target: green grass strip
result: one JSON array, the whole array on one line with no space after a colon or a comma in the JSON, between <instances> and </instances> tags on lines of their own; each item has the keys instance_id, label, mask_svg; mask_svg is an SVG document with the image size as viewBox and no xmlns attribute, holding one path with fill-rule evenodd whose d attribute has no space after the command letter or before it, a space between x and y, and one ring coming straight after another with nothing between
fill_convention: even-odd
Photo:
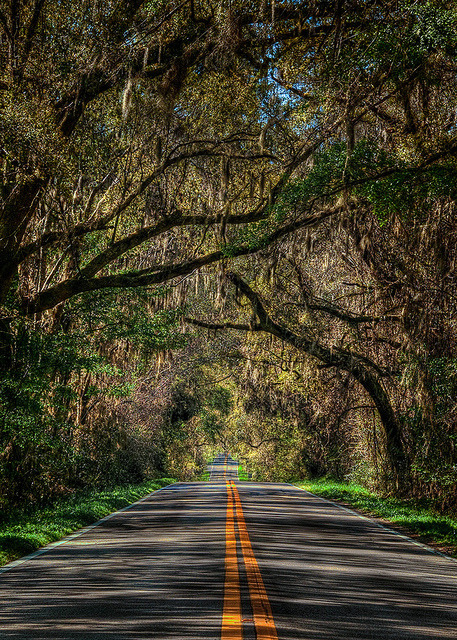
<instances>
[{"instance_id":1,"label":"green grass strip","mask_svg":"<svg viewBox=\"0 0 457 640\"><path fill-rule=\"evenodd\" d=\"M423 542L437 547L457 558L457 520L450 517L435 514L426 501L399 499L379 496L356 484L340 482L329 479L321 479L316 481L303 481L296 483L296 485L314 494L327 499L341 502L358 510L367 515L382 519L401 529L405 533L418 538Z\"/></svg>"},{"instance_id":2,"label":"green grass strip","mask_svg":"<svg viewBox=\"0 0 457 640\"><path fill-rule=\"evenodd\" d=\"M250 481L250 477L249 476L246 472L241 464L238 467L238 476L240 481Z\"/></svg>"},{"instance_id":3,"label":"green grass strip","mask_svg":"<svg viewBox=\"0 0 457 640\"><path fill-rule=\"evenodd\" d=\"M115 487L109 489L95 491L89 490L79 491L69 497L63 498L46 507L36 507L32 509L17 509L0 520L0 566L33 552L43 546L59 540L77 530L94 523L111 513L119 510L135 502L152 492L174 482L174 479L163 478L156 480L146 481L141 484Z\"/></svg>"}]
</instances>

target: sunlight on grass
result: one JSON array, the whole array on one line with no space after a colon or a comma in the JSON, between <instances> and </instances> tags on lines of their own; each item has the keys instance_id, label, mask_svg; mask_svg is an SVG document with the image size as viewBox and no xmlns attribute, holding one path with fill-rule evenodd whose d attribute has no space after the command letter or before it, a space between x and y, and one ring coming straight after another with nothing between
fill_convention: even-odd
<instances>
[{"instance_id":1,"label":"sunlight on grass","mask_svg":"<svg viewBox=\"0 0 457 640\"><path fill-rule=\"evenodd\" d=\"M457 557L457 520L450 517L437 515L423 503L413 500L405 500L379 496L356 484L340 482L329 479L322 479L315 481L300 481L297 486L326 499L341 501L359 510L368 515L381 518L401 527L411 534L419 535L423 542L435 544L444 548L449 553Z\"/></svg>"},{"instance_id":2,"label":"sunlight on grass","mask_svg":"<svg viewBox=\"0 0 457 640\"><path fill-rule=\"evenodd\" d=\"M139 485L131 485L98 491L88 491L78 492L71 496L58 501L51 506L36 508L32 510L17 510L0 519L0 566L36 550L45 545L56 541L77 530L94 523L109 514L127 506L156 490L175 482L175 479L163 478L157 480L147 481Z\"/></svg>"},{"instance_id":3,"label":"sunlight on grass","mask_svg":"<svg viewBox=\"0 0 457 640\"><path fill-rule=\"evenodd\" d=\"M249 481L250 479L249 475L246 472L241 464L238 467L238 476L240 481Z\"/></svg>"}]
</instances>

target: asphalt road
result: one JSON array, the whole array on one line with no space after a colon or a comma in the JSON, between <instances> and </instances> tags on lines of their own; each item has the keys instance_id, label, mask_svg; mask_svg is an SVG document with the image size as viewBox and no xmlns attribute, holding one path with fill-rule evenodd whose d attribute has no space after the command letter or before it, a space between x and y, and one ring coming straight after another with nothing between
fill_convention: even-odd
<instances>
[{"instance_id":1,"label":"asphalt road","mask_svg":"<svg viewBox=\"0 0 457 640\"><path fill-rule=\"evenodd\" d=\"M437 638L457 639L457 562L433 553L346 510L285 484L263 484L235 482L236 463L222 456L215 461L210 482L176 484L161 490L89 531L0 574L0 638L96 640L183 639L332 640L399 639L430 640Z\"/></svg>"},{"instance_id":2,"label":"asphalt road","mask_svg":"<svg viewBox=\"0 0 457 640\"><path fill-rule=\"evenodd\" d=\"M235 480L238 479L238 462L233 459L229 454L219 454L214 460L211 465L207 466L210 473L210 481L224 481L227 479L231 479Z\"/></svg>"}]
</instances>

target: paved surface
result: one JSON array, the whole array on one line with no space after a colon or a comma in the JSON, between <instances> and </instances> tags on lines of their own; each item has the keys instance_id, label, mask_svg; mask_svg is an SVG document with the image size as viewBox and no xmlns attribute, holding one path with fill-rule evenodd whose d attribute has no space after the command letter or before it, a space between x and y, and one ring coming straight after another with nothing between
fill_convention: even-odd
<instances>
[{"instance_id":1,"label":"paved surface","mask_svg":"<svg viewBox=\"0 0 457 640\"><path fill-rule=\"evenodd\" d=\"M227 479L238 479L238 462L233 459L229 454L219 454L209 466L208 464L208 470L210 473L210 481L215 481L220 480L224 481Z\"/></svg>"},{"instance_id":2,"label":"paved surface","mask_svg":"<svg viewBox=\"0 0 457 640\"><path fill-rule=\"evenodd\" d=\"M264 640L273 638L298 640L383 639L431 640L436 638L457 639L457 562L434 554L339 507L288 485L235 482L225 474L236 463L219 459L215 479L206 483L179 483L158 492L132 508L105 521L87 533L7 571L0 575L0 639L35 639L110 640L238 638ZM257 608L271 605L272 619L260 624ZM257 565L265 593L261 589L255 566ZM239 601L241 629L236 624Z\"/></svg>"}]
</instances>

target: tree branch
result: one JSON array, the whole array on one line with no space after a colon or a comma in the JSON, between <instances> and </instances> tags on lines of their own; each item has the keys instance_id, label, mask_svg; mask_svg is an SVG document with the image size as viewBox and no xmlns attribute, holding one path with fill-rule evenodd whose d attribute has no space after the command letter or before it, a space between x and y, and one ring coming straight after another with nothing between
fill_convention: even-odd
<instances>
[{"instance_id":1,"label":"tree branch","mask_svg":"<svg viewBox=\"0 0 457 640\"><path fill-rule=\"evenodd\" d=\"M314 225L317 221L327 218L341 210L338 206L300 220L295 221L272 232L262 240L261 246L244 245L230 248L229 254L227 249L215 251L200 257L170 266L166 270L162 268L154 273L140 274L133 272L96 278L90 277L81 277L68 279L47 290L40 292L34 299L25 299L21 305L23 314L27 315L44 311L53 307L81 293L109 288L130 288L154 285L169 281L175 278L188 275L201 268L215 263L225 258L234 258L255 253L266 246L301 228ZM85 273L91 272L98 267L98 263Z\"/></svg>"},{"instance_id":2,"label":"tree branch","mask_svg":"<svg viewBox=\"0 0 457 640\"><path fill-rule=\"evenodd\" d=\"M306 303L302 306L306 308L328 314L345 322L351 325L355 325L363 323L377 323L383 321L389 321L398 322L401 320L400 316L392 315L368 316L370 315L354 315L340 308L327 303L323 304L312 304Z\"/></svg>"},{"instance_id":3,"label":"tree branch","mask_svg":"<svg viewBox=\"0 0 457 640\"><path fill-rule=\"evenodd\" d=\"M203 328L205 328L216 331L218 330L231 329L245 331L263 331L262 327L259 323L249 324L244 324L228 322L222 323L212 323L192 318L186 317L183 319L189 324Z\"/></svg>"},{"instance_id":4,"label":"tree branch","mask_svg":"<svg viewBox=\"0 0 457 640\"><path fill-rule=\"evenodd\" d=\"M225 275L249 301L263 331L272 335L319 360L328 366L336 367L351 374L368 393L376 406L382 422L386 438L386 446L393 472L399 477L406 461L400 426L397 420L389 398L376 372L377 366L368 368L367 358L356 353L340 349L335 349L324 346L317 341L296 334L287 328L276 323L267 312L258 294L234 272Z\"/></svg>"},{"instance_id":5,"label":"tree branch","mask_svg":"<svg viewBox=\"0 0 457 640\"><path fill-rule=\"evenodd\" d=\"M49 247L69 237L81 237L93 232L107 229L109 224L122 213L167 169L176 164L185 160L203 156L220 156L225 154L220 151L213 151L209 149L188 152L175 156L170 156L135 188L119 205L115 207L107 214L98 220L90 223L82 223L67 231L54 231L48 232L35 240L20 248L15 257L15 265L20 264L38 250ZM178 223L176 217L169 217L170 222L175 221L167 230L175 226L187 226L205 224L219 223L222 218L222 214L210 217L204 215L182 216ZM256 209L250 214L237 215L237 214L230 215L224 218L226 224L240 224L251 222L260 221L265 215L267 207ZM280 189L278 185L275 191L275 198L279 195ZM94 189L88 199L93 199ZM118 242L128 242L130 237ZM264 153L261 157L266 157ZM142 230L138 233L146 232Z\"/></svg>"}]
</instances>

